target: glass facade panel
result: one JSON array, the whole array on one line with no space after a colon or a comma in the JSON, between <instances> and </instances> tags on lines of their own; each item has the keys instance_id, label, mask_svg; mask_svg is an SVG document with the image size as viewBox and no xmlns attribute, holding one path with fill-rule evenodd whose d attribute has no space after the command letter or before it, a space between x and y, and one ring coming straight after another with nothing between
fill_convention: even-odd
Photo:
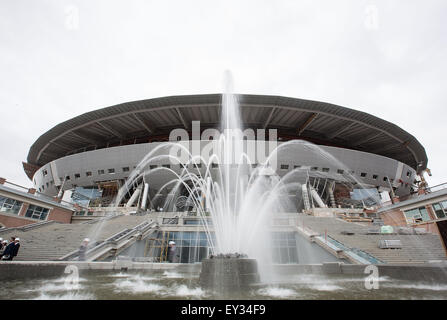
<instances>
[{"instance_id":1,"label":"glass facade panel","mask_svg":"<svg viewBox=\"0 0 447 320\"><path fill-rule=\"evenodd\" d=\"M296 237L295 233L291 232L273 232L272 235L272 255L273 263L287 264L292 263L298 263L298 254L296 241Z\"/></svg>"},{"instance_id":2,"label":"glass facade panel","mask_svg":"<svg viewBox=\"0 0 447 320\"><path fill-rule=\"evenodd\" d=\"M153 262L167 262L167 250L169 241L175 241L176 245L176 262L183 263L194 263L199 262L213 253L205 232L180 231L170 232L157 231L153 236L148 237L142 245L145 257L150 257ZM299 263L299 258L296 237L296 233L292 232L271 232L272 240L272 254L273 262L282 264ZM211 241L215 242L216 240L213 234Z\"/></svg>"}]
</instances>

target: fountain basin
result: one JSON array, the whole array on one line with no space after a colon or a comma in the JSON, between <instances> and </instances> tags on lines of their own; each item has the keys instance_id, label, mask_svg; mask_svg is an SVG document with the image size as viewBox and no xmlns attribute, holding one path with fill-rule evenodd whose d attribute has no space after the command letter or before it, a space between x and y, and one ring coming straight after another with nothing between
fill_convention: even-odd
<instances>
[{"instance_id":1,"label":"fountain basin","mask_svg":"<svg viewBox=\"0 0 447 320\"><path fill-rule=\"evenodd\" d=\"M199 282L202 287L213 289L234 289L245 288L260 282L260 277L258 271L257 261L254 259L229 257L231 258L222 258L204 259L202 262L202 267Z\"/></svg>"}]
</instances>

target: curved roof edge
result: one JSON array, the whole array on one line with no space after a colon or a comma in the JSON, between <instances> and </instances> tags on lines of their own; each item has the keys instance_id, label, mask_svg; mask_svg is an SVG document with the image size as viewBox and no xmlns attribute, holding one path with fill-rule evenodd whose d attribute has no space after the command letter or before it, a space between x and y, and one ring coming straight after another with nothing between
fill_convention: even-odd
<instances>
[{"instance_id":1,"label":"curved roof edge","mask_svg":"<svg viewBox=\"0 0 447 320\"><path fill-rule=\"evenodd\" d=\"M414 168L419 173L426 169L428 160L425 150L416 138L398 126L392 123L367 113L328 103L280 96L262 95L236 94L241 106L266 107L275 108L292 111L298 111L330 117L334 122L338 119L357 124L390 137L402 148L411 153L414 160L407 164ZM204 106L220 106L223 94L201 94L199 95L190 95L172 96L127 102L88 112L68 120L57 125L39 137L31 147L28 156L28 163L35 166L45 165L39 159L51 143L57 144L56 140L67 134L96 123L130 115L153 111L162 112L173 109L180 109ZM55 154L55 159L62 157ZM113 127L108 129L113 132Z\"/></svg>"}]
</instances>

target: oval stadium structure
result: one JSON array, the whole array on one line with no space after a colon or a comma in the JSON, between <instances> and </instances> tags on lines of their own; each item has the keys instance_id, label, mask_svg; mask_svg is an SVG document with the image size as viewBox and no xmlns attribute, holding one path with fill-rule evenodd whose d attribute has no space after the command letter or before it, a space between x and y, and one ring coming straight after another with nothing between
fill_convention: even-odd
<instances>
[{"instance_id":1,"label":"oval stadium structure","mask_svg":"<svg viewBox=\"0 0 447 320\"><path fill-rule=\"evenodd\" d=\"M303 140L319 146L323 152L331 155L339 161L327 162L318 153L293 150L281 153L278 158L278 174L283 175L292 170L299 168L307 172L307 177L323 180L325 185L330 182L336 198L347 198L356 184L381 191L391 191L400 197L412 193L415 176L427 168L427 156L425 150L415 137L396 125L366 113L327 103L286 97L258 95L238 95L243 128L255 129L277 129L278 144L293 140ZM125 103L89 112L59 124L38 138L29 151L27 162L23 164L25 172L39 192L52 196L61 195L63 191L77 189L107 190L108 196L113 196L118 188L123 185L133 170L148 152L161 143L168 141L170 132L174 129L183 129L191 133L191 122L200 121L201 130L220 127L222 94L201 95L172 96ZM152 196L165 183L163 175L155 176L149 181ZM323 198L329 199L329 195L317 187ZM170 164L171 169L180 172L181 167ZM331 199L332 205L341 204L337 199ZM347 180L353 183L346 187ZM155 165L169 165L161 162ZM103 191L102 198L107 197ZM347 190L341 190L342 185Z\"/></svg>"}]
</instances>

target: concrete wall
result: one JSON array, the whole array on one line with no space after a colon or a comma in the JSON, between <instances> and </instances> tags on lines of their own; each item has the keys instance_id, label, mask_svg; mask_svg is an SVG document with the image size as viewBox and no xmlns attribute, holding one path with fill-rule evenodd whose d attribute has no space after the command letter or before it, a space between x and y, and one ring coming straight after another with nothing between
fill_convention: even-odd
<instances>
[{"instance_id":1,"label":"concrete wall","mask_svg":"<svg viewBox=\"0 0 447 320\"><path fill-rule=\"evenodd\" d=\"M406 207L402 208L398 208L383 212L380 215L385 225L398 226L407 227L409 226L423 229L430 233L439 234L439 230L434 222L426 222L415 224L408 224L404 214L404 210L410 210ZM412 208L422 207L426 208L431 219L437 219L431 205L427 204L419 203L421 204L411 205Z\"/></svg>"},{"instance_id":2,"label":"concrete wall","mask_svg":"<svg viewBox=\"0 0 447 320\"><path fill-rule=\"evenodd\" d=\"M47 220L41 220L33 219L26 217L21 214L17 215L5 213L0 213L0 224L7 228L19 227L39 222L46 221L55 221L63 223L71 223L72 213L70 210L65 210L57 208L52 208L47 216ZM25 207L25 204L22 206Z\"/></svg>"},{"instance_id":3,"label":"concrete wall","mask_svg":"<svg viewBox=\"0 0 447 320\"><path fill-rule=\"evenodd\" d=\"M288 170L277 170L281 176L294 169L295 164L308 168L312 167L329 168L331 173L336 177L337 169L342 169L347 173L351 170L354 177L363 183L373 186L380 186L384 188L389 188L389 183L383 180L385 176L395 180L393 185L398 188L395 194L400 195L408 194L410 190L405 184L411 184L416 174L412 168L398 161L385 157L364 152L340 148L324 146L311 146L307 144L297 143L278 153L278 168L281 164L290 165ZM118 180L127 178L131 172L123 172L123 167L129 167L131 171L152 150L161 144L160 142L121 146L85 152L60 158L39 169L34 176L36 190L45 186L44 194L56 196L59 190L55 187L61 185L66 175L71 177L65 184L63 189L71 189L73 185L82 186L92 186L97 181ZM150 185L156 188L172 178L166 177L166 170L159 175L151 178ZM202 141L201 147L202 149L210 142ZM180 172L179 165L174 165L173 170ZM153 163L164 164L169 164L168 160ZM109 174L107 169L115 169L115 173ZM99 175L97 170L104 170L105 174ZM86 172L92 172L92 176L87 177ZM404 182L403 187L399 183L399 178ZM367 173L366 177L361 177L361 173ZM80 178L75 178L75 174L80 174ZM373 179L373 175L378 175L378 179Z\"/></svg>"},{"instance_id":4,"label":"concrete wall","mask_svg":"<svg viewBox=\"0 0 447 320\"><path fill-rule=\"evenodd\" d=\"M51 210L47 218L47 220L55 221L63 223L71 223L72 215L73 214L72 211L59 208L53 208L55 209Z\"/></svg>"},{"instance_id":5,"label":"concrete wall","mask_svg":"<svg viewBox=\"0 0 447 320\"><path fill-rule=\"evenodd\" d=\"M1 225L6 228L10 228L19 227L35 223L40 221L36 220L11 214L4 213L0 213L0 225Z\"/></svg>"},{"instance_id":6,"label":"concrete wall","mask_svg":"<svg viewBox=\"0 0 447 320\"><path fill-rule=\"evenodd\" d=\"M67 265L74 265L78 267L80 275L88 273L89 274L109 272L119 272L123 269L147 273L156 272L163 270L174 270L178 272L186 273L199 274L201 270L201 264L145 263L125 261L103 262L80 262L76 261L64 262L14 262L0 261L0 281L15 279L57 278L67 276L64 272ZM447 264L443 263L432 263L421 265L377 265L379 272L379 277L389 277L393 279L408 280L418 282L422 281L435 284L447 284L447 279L446 275L447 269ZM370 275L364 272L367 265L354 265L335 262L331 263L307 265L290 264L282 265L274 265L273 269L283 275L294 275L313 274L344 275L350 277L365 277Z\"/></svg>"}]
</instances>

